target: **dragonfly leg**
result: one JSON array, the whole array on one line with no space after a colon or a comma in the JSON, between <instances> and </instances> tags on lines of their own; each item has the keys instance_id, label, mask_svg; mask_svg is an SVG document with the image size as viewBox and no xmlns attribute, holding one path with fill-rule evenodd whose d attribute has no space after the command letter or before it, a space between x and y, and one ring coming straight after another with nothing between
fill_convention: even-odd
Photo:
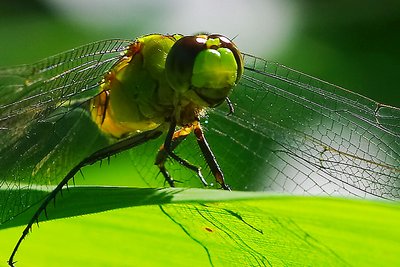
<instances>
[{"instance_id":1,"label":"dragonfly leg","mask_svg":"<svg viewBox=\"0 0 400 267\"><path fill-rule=\"evenodd\" d=\"M168 157L169 156L180 164L189 169L195 172L203 184L206 186L208 185L201 173L201 169L178 156L172 151L190 134L192 130L192 126L187 127L183 127L175 132L176 123L171 123L170 127L168 132L164 143L159 150L156 157L155 163L159 168L165 179L170 185L170 186L174 187L174 181L168 172L165 167L165 163Z\"/></svg>"},{"instance_id":2,"label":"dragonfly leg","mask_svg":"<svg viewBox=\"0 0 400 267\"><path fill-rule=\"evenodd\" d=\"M200 122L198 122L193 125L193 130L195 135L197 139L198 144L201 150L207 164L210 168L217 182L220 184L222 188L226 190L230 190L230 188L225 182L223 173L205 137L201 127Z\"/></svg>"},{"instance_id":3,"label":"dragonfly leg","mask_svg":"<svg viewBox=\"0 0 400 267\"><path fill-rule=\"evenodd\" d=\"M161 174L163 175L165 180L171 187L175 187L175 182L167 170L165 166L165 163L169 155L163 143L157 154L156 159L154 164L158 166L159 169ZM180 130L179 130L174 133L174 134L171 141L170 148L172 151L187 137L190 132L186 133Z\"/></svg>"},{"instance_id":4,"label":"dragonfly leg","mask_svg":"<svg viewBox=\"0 0 400 267\"><path fill-rule=\"evenodd\" d=\"M57 194L62 191L63 187L73 178L75 174L79 171L85 166L90 165L100 160L138 145L143 143L151 139L154 139L160 136L162 133L161 131L153 130L137 135L129 137L102 149L100 149L84 159L72 169L70 171L56 187L44 200L40 206L36 211L25 228L22 234L14 248L8 261L9 266L14 266L15 262L14 259L15 255L19 248L22 242L28 234L31 229L33 224L39 221L39 217L44 211L47 218L46 208L51 201L54 200Z\"/></svg>"}]
</instances>

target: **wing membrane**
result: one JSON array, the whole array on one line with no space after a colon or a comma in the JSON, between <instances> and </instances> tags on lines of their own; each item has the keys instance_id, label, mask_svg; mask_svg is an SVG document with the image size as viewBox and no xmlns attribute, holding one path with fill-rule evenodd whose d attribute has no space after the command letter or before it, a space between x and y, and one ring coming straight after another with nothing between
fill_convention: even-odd
<instances>
[{"instance_id":1,"label":"wing membrane","mask_svg":"<svg viewBox=\"0 0 400 267\"><path fill-rule=\"evenodd\" d=\"M278 64L270 62L245 54L245 75L231 97L236 109L234 116L226 117L225 111L214 110L212 114L229 119L232 129L225 137L230 139L235 145L229 153L234 153L236 145L237 154L253 158L250 165L243 164L245 169L249 169L241 179L250 179L249 174L259 178L254 187L264 186L265 190L281 191L294 193L355 195L364 197L371 196L393 199L398 199L400 187L400 109L378 103L358 94L320 80ZM219 134L225 132L222 126L213 123L213 119L209 119L209 129ZM229 129L229 123L222 123ZM238 177L238 171L231 174Z\"/></svg>"},{"instance_id":2,"label":"wing membrane","mask_svg":"<svg viewBox=\"0 0 400 267\"><path fill-rule=\"evenodd\" d=\"M18 139L25 134L25 130L33 123L37 122L44 118L55 110L58 106L67 106L66 102L72 103L81 102L85 99L92 97L97 93L97 87L101 81L104 75L121 56L121 54L132 41L120 40L106 40L83 46L46 59L32 65L28 65L5 69L0 69L0 89L2 93L2 97L0 100L0 128L1 134L6 137L0 140L0 149Z\"/></svg>"}]
</instances>

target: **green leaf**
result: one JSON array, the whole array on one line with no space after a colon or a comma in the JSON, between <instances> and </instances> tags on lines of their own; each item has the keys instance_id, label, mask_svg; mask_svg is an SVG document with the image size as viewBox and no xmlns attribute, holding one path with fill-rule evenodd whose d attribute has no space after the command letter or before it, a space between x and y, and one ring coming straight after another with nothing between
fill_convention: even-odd
<instances>
[{"instance_id":1,"label":"green leaf","mask_svg":"<svg viewBox=\"0 0 400 267\"><path fill-rule=\"evenodd\" d=\"M35 226L22 245L16 256L19 266L266 266L297 265L320 266L400 266L400 232L398 225L400 218L400 204L380 201L332 198L281 196L260 193L194 189L145 189L122 187L75 187L57 196L55 209L52 204L47 211L49 218L67 218L62 220L53 220L39 223L40 229ZM27 220L34 208L4 225L0 233L1 247L0 262L5 263ZM94 213L86 216L71 217L71 216Z\"/></svg>"}]
</instances>

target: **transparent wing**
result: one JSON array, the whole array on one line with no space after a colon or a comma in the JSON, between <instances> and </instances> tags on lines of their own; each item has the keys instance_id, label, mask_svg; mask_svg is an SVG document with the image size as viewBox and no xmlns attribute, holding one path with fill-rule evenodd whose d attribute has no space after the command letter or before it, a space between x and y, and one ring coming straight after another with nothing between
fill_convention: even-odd
<instances>
[{"instance_id":1,"label":"transparent wing","mask_svg":"<svg viewBox=\"0 0 400 267\"><path fill-rule=\"evenodd\" d=\"M214 109L207 120L208 134L219 140L214 142L218 150L217 156L225 159L230 158L231 163L223 162L225 173L229 183L233 184L238 180L236 188L257 190L262 189L283 192L318 195L353 195L363 197L372 196L391 199L399 199L400 192L400 109L380 104L365 97L278 64L269 62L249 55L244 55L245 63L245 72L239 86L234 89L231 99L235 106L235 114L227 116L227 109ZM219 148L221 142L225 144Z\"/></svg>"},{"instance_id":2,"label":"transparent wing","mask_svg":"<svg viewBox=\"0 0 400 267\"><path fill-rule=\"evenodd\" d=\"M25 130L32 124L44 119L58 107L62 106L66 106L70 103L77 104L77 101L92 97L97 91L92 89L96 89L104 75L121 56L121 55L132 41L120 40L106 40L83 46L46 59L32 65L19 66L14 68L0 69L0 90L2 95L0 99L0 130L3 137L0 142L0 149L16 140L25 134Z\"/></svg>"},{"instance_id":3,"label":"transparent wing","mask_svg":"<svg viewBox=\"0 0 400 267\"><path fill-rule=\"evenodd\" d=\"M87 105L80 105L98 93L98 87L104 76L121 56L132 41L120 40L107 40L86 45L46 59L35 64L4 69L0 69L0 136L0 223L5 221L25 210L34 203L43 198L43 193L38 193L34 191L35 186L48 186L48 191L52 189L66 174L70 170L84 158L101 148L109 145L109 141L100 134L97 128L91 121L87 111Z\"/></svg>"}]
</instances>

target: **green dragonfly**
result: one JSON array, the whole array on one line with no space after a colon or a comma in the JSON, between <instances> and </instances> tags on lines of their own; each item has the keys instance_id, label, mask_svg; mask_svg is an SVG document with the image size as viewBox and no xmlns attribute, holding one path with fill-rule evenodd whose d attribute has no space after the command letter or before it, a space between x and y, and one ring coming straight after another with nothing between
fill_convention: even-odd
<instances>
[{"instance_id":1,"label":"green dragonfly","mask_svg":"<svg viewBox=\"0 0 400 267\"><path fill-rule=\"evenodd\" d=\"M344 195L390 199L400 199L400 109L379 103L355 93L278 64L240 52L231 40L219 34L187 36L150 34L133 40L112 39L89 44L45 59L34 64L0 69L0 134L0 223L5 223L40 201L40 206L26 227L9 260L9 264L13 266L15 253L24 238L42 213L46 213L46 207L82 168L125 150L139 151L144 147L151 148L155 160L143 167L143 161L133 159L136 168L144 179L153 179L158 172L170 186L192 185L198 181L207 187L212 176L216 182L215 187L230 190L258 190L317 195ZM44 195L37 192L44 187L51 191ZM180 167L167 168L175 162ZM206 136L213 141L209 146ZM198 150L191 144L197 142Z\"/></svg>"}]
</instances>

